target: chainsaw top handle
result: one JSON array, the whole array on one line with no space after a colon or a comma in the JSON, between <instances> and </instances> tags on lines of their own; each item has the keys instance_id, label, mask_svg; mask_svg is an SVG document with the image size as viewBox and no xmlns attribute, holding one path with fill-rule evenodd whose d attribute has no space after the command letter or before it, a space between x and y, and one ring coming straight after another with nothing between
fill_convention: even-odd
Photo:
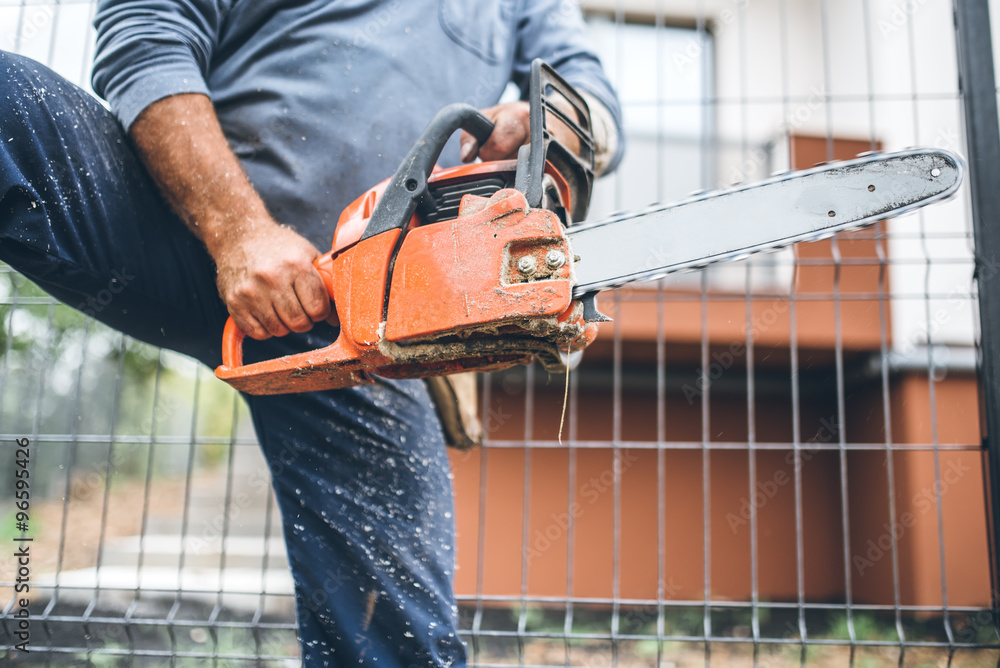
<instances>
[{"instance_id":1,"label":"chainsaw top handle","mask_svg":"<svg viewBox=\"0 0 1000 668\"><path fill-rule=\"evenodd\" d=\"M361 239L365 240L392 229L403 228L410 220L419 205L434 206L433 200L429 195L427 182L446 143L453 133L460 128L470 133L482 145L487 141L494 128L494 123L470 104L456 103L447 106L437 113L400 164L378 201Z\"/></svg>"},{"instance_id":2,"label":"chainsaw top handle","mask_svg":"<svg viewBox=\"0 0 1000 668\"><path fill-rule=\"evenodd\" d=\"M521 147L518 156L515 188L526 195L529 206L536 208L543 206L544 174L548 163L566 180L572 194L572 210L568 212L573 221L583 221L586 217L593 185L595 148L590 110L584 98L552 68L539 58L532 63L528 89L530 124L529 144ZM423 213L435 210L437 204L428 187L428 180L446 143L454 132L461 128L473 135L481 145L487 141L495 126L487 117L469 104L456 103L445 107L435 115L401 163L378 200L360 241L393 229L404 229L418 208ZM561 126L575 135L578 143L578 152L571 151L560 143L552 131L553 124Z\"/></svg>"}]
</instances>

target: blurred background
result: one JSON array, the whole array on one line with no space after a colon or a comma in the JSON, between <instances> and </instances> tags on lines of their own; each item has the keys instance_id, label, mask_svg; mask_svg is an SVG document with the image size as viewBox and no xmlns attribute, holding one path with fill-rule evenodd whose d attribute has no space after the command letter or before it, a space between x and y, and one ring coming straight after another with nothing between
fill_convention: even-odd
<instances>
[{"instance_id":1,"label":"blurred background","mask_svg":"<svg viewBox=\"0 0 1000 668\"><path fill-rule=\"evenodd\" d=\"M996 665L1000 652L990 608L992 584L987 480L981 436L979 330L970 179L955 199L886 224L602 295L601 308L612 317L571 378L562 444L557 438L566 378L531 366L481 378L485 447L453 454L459 535L457 580L462 628L473 665L606 666L737 665ZM0 279L0 439L32 439L33 624L31 657L13 652L14 560L0 555L0 655L9 661L80 665L298 665L292 590L267 470L240 397L194 361L126 339L52 299L4 266ZM591 218L873 151L926 145L968 154L967 93L960 86L959 53L993 54L993 44L958 41L953 2L940 0L583 0L592 39L623 102L628 150L620 170L597 183ZM0 48L29 55L89 89L94 4L87 0L0 0ZM0 539L14 538L13 474L0 478ZM738 221L705 221L693 234L715 234Z\"/></svg>"}]
</instances>

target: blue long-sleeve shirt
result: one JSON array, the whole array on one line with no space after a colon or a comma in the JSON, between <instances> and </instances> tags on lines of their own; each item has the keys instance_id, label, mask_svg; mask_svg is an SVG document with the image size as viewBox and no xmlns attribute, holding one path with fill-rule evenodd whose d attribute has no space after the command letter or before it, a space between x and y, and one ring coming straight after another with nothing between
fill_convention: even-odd
<instances>
[{"instance_id":1,"label":"blue long-sleeve shirt","mask_svg":"<svg viewBox=\"0 0 1000 668\"><path fill-rule=\"evenodd\" d=\"M101 0L95 21L99 37L92 84L128 128L147 105L173 94L202 93L211 97L228 140L277 221L293 226L321 249L328 248L340 210L370 187L391 175L425 125L439 109L450 102L466 102L481 109L496 103L509 80L526 92L531 60L541 56L571 83L602 101L621 127L620 105L586 39L579 8L572 0ZM445 166L459 163L457 143L453 138L439 162Z\"/></svg>"}]
</instances>

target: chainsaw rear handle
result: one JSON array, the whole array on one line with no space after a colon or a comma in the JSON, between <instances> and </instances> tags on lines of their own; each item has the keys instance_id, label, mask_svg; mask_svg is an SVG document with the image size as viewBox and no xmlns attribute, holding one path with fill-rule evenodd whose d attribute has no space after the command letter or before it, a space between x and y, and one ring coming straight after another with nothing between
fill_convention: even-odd
<instances>
[{"instance_id":1,"label":"chainsaw rear handle","mask_svg":"<svg viewBox=\"0 0 1000 668\"><path fill-rule=\"evenodd\" d=\"M223 365L235 368L243 365L242 347L245 335L239 328L232 317L228 317L223 334L222 357ZM314 267L320 275L330 298L331 303L334 299L333 272L332 265L334 252L330 251L316 258L313 262ZM336 310L332 309L330 318L326 321L336 325Z\"/></svg>"},{"instance_id":2,"label":"chainsaw rear handle","mask_svg":"<svg viewBox=\"0 0 1000 668\"><path fill-rule=\"evenodd\" d=\"M461 128L473 135L481 145L487 141L494 128L494 123L470 104L456 103L445 107L436 114L399 166L376 205L361 240L367 239L392 229L401 229L408 223L420 204L434 206L429 194L427 182L446 143L454 132Z\"/></svg>"}]
</instances>

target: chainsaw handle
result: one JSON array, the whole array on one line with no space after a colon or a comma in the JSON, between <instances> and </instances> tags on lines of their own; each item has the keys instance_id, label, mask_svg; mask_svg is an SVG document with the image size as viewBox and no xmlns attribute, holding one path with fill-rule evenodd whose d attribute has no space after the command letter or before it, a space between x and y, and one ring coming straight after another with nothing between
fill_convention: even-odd
<instances>
[{"instance_id":1,"label":"chainsaw handle","mask_svg":"<svg viewBox=\"0 0 1000 668\"><path fill-rule=\"evenodd\" d=\"M243 365L243 342L246 335L239 328L231 316L229 317L224 327L222 348L222 364L227 367L236 368ZM333 273L333 251L329 251L313 260L313 265L321 277L332 302L334 298ZM336 313L335 307L327 321L332 323L336 322Z\"/></svg>"},{"instance_id":2,"label":"chainsaw handle","mask_svg":"<svg viewBox=\"0 0 1000 668\"><path fill-rule=\"evenodd\" d=\"M456 103L447 106L435 115L401 163L377 203L361 239L365 240L392 229L402 229L409 221L420 204L434 205L428 190L427 181L446 143L454 132L461 128L473 135L481 145L487 141L493 130L495 124L470 104Z\"/></svg>"}]
</instances>

